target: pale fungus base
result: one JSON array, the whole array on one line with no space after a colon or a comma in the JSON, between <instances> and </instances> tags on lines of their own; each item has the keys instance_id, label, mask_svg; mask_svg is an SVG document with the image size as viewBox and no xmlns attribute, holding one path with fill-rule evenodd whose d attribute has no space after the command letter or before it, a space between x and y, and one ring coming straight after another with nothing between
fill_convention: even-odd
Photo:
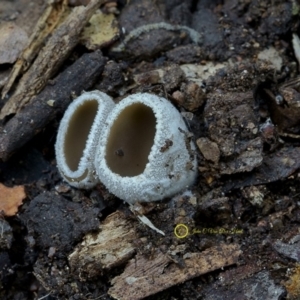
<instances>
[{"instance_id":1,"label":"pale fungus base","mask_svg":"<svg viewBox=\"0 0 300 300\"><path fill-rule=\"evenodd\" d=\"M84 173L80 176L77 177L73 176L75 177L70 177L64 174L65 180L66 178L68 182L73 184L80 183L80 182L85 180L88 176L89 174L89 170L87 169L85 169Z\"/></svg>"},{"instance_id":2,"label":"pale fungus base","mask_svg":"<svg viewBox=\"0 0 300 300\"><path fill-rule=\"evenodd\" d=\"M64 147L64 151L66 162L71 171L75 171L78 169L79 163L83 155L83 152L86 146L86 143L98 110L98 105L99 105L97 100L89 100L91 101L86 101L76 109L71 119L70 119L68 128L65 137Z\"/></svg>"},{"instance_id":3,"label":"pale fungus base","mask_svg":"<svg viewBox=\"0 0 300 300\"><path fill-rule=\"evenodd\" d=\"M137 176L143 172L148 162L148 158L153 144L156 130L156 118L151 108L141 103L137 103L131 105L123 110L113 124L110 131L110 135L107 144L105 158L107 162L107 166L111 169L111 171L122 176Z\"/></svg>"}]
</instances>

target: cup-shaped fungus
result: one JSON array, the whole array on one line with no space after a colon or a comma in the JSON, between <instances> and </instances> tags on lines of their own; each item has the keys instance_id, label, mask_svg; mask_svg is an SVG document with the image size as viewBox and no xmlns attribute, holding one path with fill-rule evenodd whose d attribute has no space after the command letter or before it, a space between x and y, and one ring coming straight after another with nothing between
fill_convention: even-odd
<instances>
[{"instance_id":1,"label":"cup-shaped fungus","mask_svg":"<svg viewBox=\"0 0 300 300\"><path fill-rule=\"evenodd\" d=\"M99 182L94 167L94 161L97 143L101 134L106 118L115 105L111 98L107 95L98 91L94 91L84 93L72 102L67 109L62 119L58 130L57 139L55 146L57 165L62 177L71 185L80 188L90 188Z\"/></svg>"},{"instance_id":2,"label":"cup-shaped fungus","mask_svg":"<svg viewBox=\"0 0 300 300\"><path fill-rule=\"evenodd\" d=\"M95 168L100 180L108 189L113 194L129 203L160 200L176 193L193 183L197 173L197 165L194 142L189 138L187 128L181 115L168 100L148 93L138 93L127 97L117 104L108 117L106 125L100 138L98 149L95 158Z\"/></svg>"}]
</instances>

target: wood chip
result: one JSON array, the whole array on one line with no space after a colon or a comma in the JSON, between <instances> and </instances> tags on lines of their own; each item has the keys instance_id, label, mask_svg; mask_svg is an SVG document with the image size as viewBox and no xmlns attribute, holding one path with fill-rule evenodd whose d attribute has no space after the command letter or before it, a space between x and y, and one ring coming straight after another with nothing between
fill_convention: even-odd
<instances>
[{"instance_id":1,"label":"wood chip","mask_svg":"<svg viewBox=\"0 0 300 300\"><path fill-rule=\"evenodd\" d=\"M140 254L130 261L121 275L114 278L111 282L113 286L109 289L108 294L117 300L129 299L133 300L142 299L148 296L153 295L170 287L184 282L195 277L218 269L227 266L237 263L239 256L242 252L237 244L222 244L218 246L210 248L200 253L187 253L184 257L184 267L179 266L165 254L157 252L155 257L151 259L144 257Z\"/></svg>"},{"instance_id":2,"label":"wood chip","mask_svg":"<svg viewBox=\"0 0 300 300\"><path fill-rule=\"evenodd\" d=\"M26 197L24 186L15 186L11 188L7 187L0 183L0 211L3 211L5 216L13 216L18 212L18 208Z\"/></svg>"},{"instance_id":3,"label":"wood chip","mask_svg":"<svg viewBox=\"0 0 300 300\"><path fill-rule=\"evenodd\" d=\"M84 29L81 36L82 43L89 49L92 50L98 49L105 46L110 44L116 40L119 36L119 28L117 25L117 21L114 14L105 14L100 11L92 16L88 24Z\"/></svg>"},{"instance_id":4,"label":"wood chip","mask_svg":"<svg viewBox=\"0 0 300 300\"><path fill-rule=\"evenodd\" d=\"M124 215L119 210L107 217L101 226L101 232L97 235L94 233L86 235L83 242L76 248L74 252L70 254L69 261L72 271L78 273L81 279L90 278L95 276L99 276L104 268L107 269L117 266L125 262L135 254L135 248L132 241L139 238L134 227L136 223L131 220L126 219Z\"/></svg>"},{"instance_id":5,"label":"wood chip","mask_svg":"<svg viewBox=\"0 0 300 300\"><path fill-rule=\"evenodd\" d=\"M268 155L263 158L263 163L252 172L248 174L240 174L235 180L227 181L223 188L223 192L225 193L234 189L241 188L246 186L257 185L265 184L285 179L297 171L300 167L300 147L285 146L285 147Z\"/></svg>"}]
</instances>

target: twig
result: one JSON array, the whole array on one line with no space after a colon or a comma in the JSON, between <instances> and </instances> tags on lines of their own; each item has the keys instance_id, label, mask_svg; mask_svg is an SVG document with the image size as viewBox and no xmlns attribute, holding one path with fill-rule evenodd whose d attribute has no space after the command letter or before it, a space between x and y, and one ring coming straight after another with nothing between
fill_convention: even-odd
<instances>
[{"instance_id":1,"label":"twig","mask_svg":"<svg viewBox=\"0 0 300 300\"><path fill-rule=\"evenodd\" d=\"M54 79L51 85L46 86L44 90L29 104L17 115L7 122L0 134L0 159L7 160L13 152L20 148L39 132L52 120L58 115L63 113L66 108L70 103L72 99L72 93L78 95L84 90L88 90L92 86L102 73L106 60L102 55L100 51L85 54L72 65Z\"/></svg>"}]
</instances>

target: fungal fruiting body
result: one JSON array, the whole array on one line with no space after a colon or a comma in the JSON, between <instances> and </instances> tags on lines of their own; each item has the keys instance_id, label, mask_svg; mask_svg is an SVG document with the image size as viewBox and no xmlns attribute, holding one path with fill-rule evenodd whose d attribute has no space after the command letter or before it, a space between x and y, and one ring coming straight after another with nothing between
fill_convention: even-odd
<instances>
[{"instance_id":1,"label":"fungal fruiting body","mask_svg":"<svg viewBox=\"0 0 300 300\"><path fill-rule=\"evenodd\" d=\"M100 180L108 189L113 194L129 203L160 200L176 193L193 183L197 173L197 164L194 144L188 136L188 130L181 115L173 105L166 99L147 93L137 93L124 99L110 112L101 136L95 158L95 168Z\"/></svg>"},{"instance_id":2,"label":"fungal fruiting body","mask_svg":"<svg viewBox=\"0 0 300 300\"><path fill-rule=\"evenodd\" d=\"M115 104L109 96L99 91L85 92L70 104L63 117L59 126L55 148L57 164L59 170L63 178L72 186L80 188L90 188L99 182L94 169L94 160L97 143L101 134L105 121L110 112L113 108Z\"/></svg>"}]
</instances>

